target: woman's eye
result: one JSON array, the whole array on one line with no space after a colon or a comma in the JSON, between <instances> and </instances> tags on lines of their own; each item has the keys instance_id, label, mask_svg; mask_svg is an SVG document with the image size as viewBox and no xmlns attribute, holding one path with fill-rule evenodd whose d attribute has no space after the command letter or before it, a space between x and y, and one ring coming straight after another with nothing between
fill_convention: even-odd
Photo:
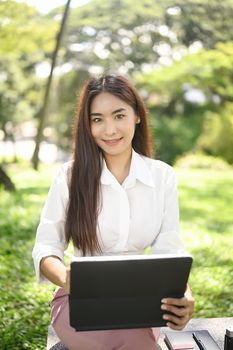
<instances>
[{"instance_id":1,"label":"woman's eye","mask_svg":"<svg viewBox=\"0 0 233 350\"><path fill-rule=\"evenodd\" d=\"M117 119L123 119L125 115L123 114L118 114L114 117Z\"/></svg>"},{"instance_id":2,"label":"woman's eye","mask_svg":"<svg viewBox=\"0 0 233 350\"><path fill-rule=\"evenodd\" d=\"M92 118L92 122L95 123L99 123L101 120L101 118L99 118L95 117L97 118Z\"/></svg>"}]
</instances>

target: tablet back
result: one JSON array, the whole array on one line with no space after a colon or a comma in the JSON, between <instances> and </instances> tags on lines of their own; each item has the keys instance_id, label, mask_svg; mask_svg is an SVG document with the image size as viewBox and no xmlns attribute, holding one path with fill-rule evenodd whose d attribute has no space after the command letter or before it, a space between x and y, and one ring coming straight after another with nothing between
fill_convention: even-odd
<instances>
[{"instance_id":1,"label":"tablet back","mask_svg":"<svg viewBox=\"0 0 233 350\"><path fill-rule=\"evenodd\" d=\"M161 299L165 297L182 297L185 291L192 262L192 258L188 256L135 255L130 256L79 258L71 264L71 286L69 299L70 313L70 325L77 330L101 330L125 328L136 328L164 326L167 323L162 319L163 312L161 309Z\"/></svg>"}]
</instances>

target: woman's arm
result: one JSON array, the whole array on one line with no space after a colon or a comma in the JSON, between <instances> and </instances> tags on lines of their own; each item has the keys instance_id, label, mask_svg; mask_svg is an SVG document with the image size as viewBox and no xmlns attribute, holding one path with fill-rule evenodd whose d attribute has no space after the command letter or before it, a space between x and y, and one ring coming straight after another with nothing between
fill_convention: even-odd
<instances>
[{"instance_id":1,"label":"woman's arm","mask_svg":"<svg viewBox=\"0 0 233 350\"><path fill-rule=\"evenodd\" d=\"M159 205L163 205L161 213L161 224L160 231L152 245L152 254L165 253L163 254L172 253L187 253L180 233L179 224L179 209L178 200L177 181L177 177L172 167L168 166L165 168L166 172L164 176L165 180L161 184L161 190L164 194L164 202Z\"/></svg>"},{"instance_id":2,"label":"woman's arm","mask_svg":"<svg viewBox=\"0 0 233 350\"><path fill-rule=\"evenodd\" d=\"M42 259L40 263L40 269L42 274L49 280L53 283L63 288L68 293L69 293L70 287L70 266L66 267L64 264L58 257L54 256L49 256L42 258Z\"/></svg>"},{"instance_id":3,"label":"woman's arm","mask_svg":"<svg viewBox=\"0 0 233 350\"><path fill-rule=\"evenodd\" d=\"M61 167L53 181L48 194L46 201L42 210L41 216L37 231L35 243L32 254L34 262L37 279L39 283L51 281L56 281L59 283L53 282L59 285L63 284L64 280L62 272L65 268L63 263L64 253L67 247L67 243L65 237L64 227L65 221L65 213L69 195L68 191L67 178L66 174L67 172L67 164ZM57 274L61 273L61 282L58 278ZM45 259L50 257L52 257L44 264ZM48 272L51 278L47 278L47 274ZM54 268L59 270L54 272ZM52 268L52 277L50 274Z\"/></svg>"},{"instance_id":4,"label":"woman's arm","mask_svg":"<svg viewBox=\"0 0 233 350\"><path fill-rule=\"evenodd\" d=\"M191 290L189 286L187 286L186 291L183 298L166 298L162 299L162 304L161 309L163 310L172 312L175 315L167 314L165 313L163 317L167 322L167 326L171 328L177 330L182 330L191 318L194 310L194 306L195 302L194 298L193 298Z\"/></svg>"}]
</instances>

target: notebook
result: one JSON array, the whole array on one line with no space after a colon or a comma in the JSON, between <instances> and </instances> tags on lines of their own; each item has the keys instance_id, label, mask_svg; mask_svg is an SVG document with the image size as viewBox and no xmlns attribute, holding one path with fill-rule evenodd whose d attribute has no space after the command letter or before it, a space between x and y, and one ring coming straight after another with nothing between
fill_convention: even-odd
<instances>
[{"instance_id":1,"label":"notebook","mask_svg":"<svg viewBox=\"0 0 233 350\"><path fill-rule=\"evenodd\" d=\"M204 345L203 348L207 350L220 350L219 346L218 345L210 334L207 330L198 330L196 331L166 331L165 334L164 342L165 342L169 350L191 349L197 350L201 349L200 348L195 340L193 336L193 332L197 337L197 339L201 340L202 345Z\"/></svg>"},{"instance_id":2,"label":"notebook","mask_svg":"<svg viewBox=\"0 0 233 350\"><path fill-rule=\"evenodd\" d=\"M166 322L162 317L164 312L161 309L161 299L165 297L182 297L185 291L192 263L192 256L166 255L123 255L121 256L111 256L85 257L77 258L71 264L71 279L69 301L69 307L70 325L77 330L101 330L127 328L136 328L165 326Z\"/></svg>"}]
</instances>

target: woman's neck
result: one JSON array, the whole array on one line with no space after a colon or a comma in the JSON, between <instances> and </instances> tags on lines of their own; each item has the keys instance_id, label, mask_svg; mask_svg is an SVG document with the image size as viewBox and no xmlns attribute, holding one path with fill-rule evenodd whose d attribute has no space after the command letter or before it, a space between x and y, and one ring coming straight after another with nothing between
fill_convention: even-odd
<instances>
[{"instance_id":1,"label":"woman's neck","mask_svg":"<svg viewBox=\"0 0 233 350\"><path fill-rule=\"evenodd\" d=\"M128 176L130 168L132 153L132 147L129 151L117 156L107 155L104 156L107 166L110 171L114 176L120 184L122 184L127 176Z\"/></svg>"}]
</instances>

